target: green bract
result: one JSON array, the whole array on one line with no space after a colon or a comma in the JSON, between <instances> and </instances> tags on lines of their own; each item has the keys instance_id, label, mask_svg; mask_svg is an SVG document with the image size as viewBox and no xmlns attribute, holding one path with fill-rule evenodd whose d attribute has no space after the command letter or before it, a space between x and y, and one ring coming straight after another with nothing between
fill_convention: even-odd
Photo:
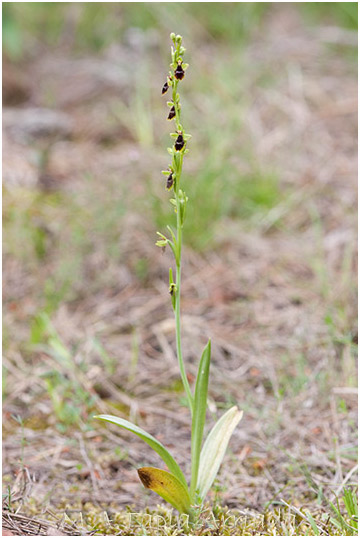
<instances>
[{"instance_id":1,"label":"green bract","mask_svg":"<svg viewBox=\"0 0 360 538\"><path fill-rule=\"evenodd\" d=\"M180 187L184 155L189 151L186 147L191 135L185 132L180 120L181 107L178 86L186 76L187 64L183 62L184 49L181 36L172 33L170 37L174 45L171 49L171 69L162 89L162 95L172 88L172 100L167 102L172 112L168 119L175 122L175 132L170 134L174 143L167 151L173 158L167 170L162 172L167 178L165 187L169 190L173 188L173 196L170 200L176 214L176 231L167 225L169 237L157 231L159 238L155 245L164 248L169 245L174 255L175 265L175 275L172 268L169 269L169 291L175 315L176 329L176 347L180 373L192 419L191 436L191 479L189 488L183 472L169 451L154 437L139 427L124 419L109 415L100 415L96 418L115 424L134 433L149 445L163 460L170 472L152 467L144 467L138 470L139 476L145 487L153 490L182 513L188 513L191 519L193 515L191 506L198 502L202 503L216 476L222 461L232 433L242 417L242 412L235 406L228 410L217 422L208 435L203 445L203 436L205 427L211 354L211 344L209 340L200 359L194 393L190 387L182 354L180 306L181 284L182 231L186 215L188 197Z\"/></svg>"}]
</instances>

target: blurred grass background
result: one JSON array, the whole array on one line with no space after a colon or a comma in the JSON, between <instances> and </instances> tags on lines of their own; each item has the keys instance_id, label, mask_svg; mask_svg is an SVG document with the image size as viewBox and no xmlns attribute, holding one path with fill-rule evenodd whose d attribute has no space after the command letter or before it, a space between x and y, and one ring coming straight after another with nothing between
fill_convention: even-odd
<instances>
[{"instance_id":1,"label":"blurred grass background","mask_svg":"<svg viewBox=\"0 0 360 538\"><path fill-rule=\"evenodd\" d=\"M251 226L291 194L288 185L278 183L280 171L276 162L262 162L256 150L256 140L249 138L244 119L255 98L248 87L254 83L261 88L273 87L285 74L276 74L264 64L254 72L246 62L247 43L266 31L266 16L277 7L270 3L190 3L186 4L135 3L104 4L100 3L7 3L3 4L3 41L5 61L21 65L51 51L74 57L90 54L95 57L127 37L129 28L144 31L154 30L161 40L161 46L156 45L161 56L154 65L154 57L149 60L150 47L138 60L138 77L129 97L111 98L106 123L120 122L130 133L130 137L141 147L152 148L155 153L168 142L166 127L157 125L162 108L155 92L159 66L166 69L168 61L167 40L169 28L175 28L189 44L190 63L193 55L205 65L199 77L197 64L184 87L184 117L188 131L196 133L192 141L196 163L188 174L184 174L185 187L196 201L196 210L189 212L185 241L194 248L202 250L213 246L220 223L239 218L249 221ZM147 189L142 198L124 201L124 192L92 208L98 218L89 218L76 204L69 212L78 216L66 221L74 227L69 239L75 243L71 251L77 260L70 264L69 273L75 277L81 251L90 248L86 231L91 225L96 236L117 257L116 239L119 222L126 211L149 211L156 227L161 228L172 218L171 209L164 201L164 195L154 188L154 170L148 170L146 181ZM32 203L25 199L23 208L6 203L5 219L9 234L20 234L16 241L9 241L9 247L29 261L34 259L29 250L40 259L45 255L47 240L43 227L34 224L33 211L48 212L41 219L52 219L50 207L62 205L62 193L51 196L41 197ZM304 2L295 7L306 25L328 24L357 29L357 4L352 2ZM49 85L36 100L43 105L54 109L61 108ZM36 147L38 161L43 160L46 149ZM67 263L64 259L59 268L60 281ZM92 199L86 203L96 205L100 198ZM68 289L65 281L59 289ZM245 67L246 75L242 77L241 72ZM77 199L72 197L70 203L76 203ZM344 56L350 51L345 47Z\"/></svg>"},{"instance_id":2,"label":"blurred grass background","mask_svg":"<svg viewBox=\"0 0 360 538\"><path fill-rule=\"evenodd\" d=\"M83 3L79 5L72 3L45 2L41 3L31 2L21 3L3 2L3 42L6 54L14 60L20 60L25 56L28 49L28 43L34 40L43 45L54 47L64 45L73 53L88 51L98 52L122 38L127 28L136 27L145 30L154 27L167 34L169 27L177 26L178 32L186 37L195 30L198 23L200 35L205 29L209 37L235 46L244 43L263 21L267 12L274 8L274 3L256 2L250 3L190 3L186 7L179 3L137 3L136 7L128 3L109 4L103 3ZM356 30L358 25L357 2L304 2L299 4L298 9L302 17L311 25L325 22Z\"/></svg>"}]
</instances>

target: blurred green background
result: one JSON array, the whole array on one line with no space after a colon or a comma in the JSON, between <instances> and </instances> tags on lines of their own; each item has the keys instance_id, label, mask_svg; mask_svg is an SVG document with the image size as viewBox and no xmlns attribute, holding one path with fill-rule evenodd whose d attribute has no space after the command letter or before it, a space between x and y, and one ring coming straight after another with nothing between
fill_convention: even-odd
<instances>
[{"instance_id":1,"label":"blurred green background","mask_svg":"<svg viewBox=\"0 0 360 538\"><path fill-rule=\"evenodd\" d=\"M128 27L135 27L145 30L154 27L167 34L174 26L185 38L197 32L201 35L206 31L209 38L231 43L235 46L245 41L263 22L267 12L274 9L276 3L267 2L237 3L135 3L84 3L31 2L21 3L3 2L3 41L5 52L13 59L20 59L27 55L29 41L35 40L47 46L53 47L64 45L73 52L100 51L115 41L120 40ZM335 24L351 29L357 29L357 2L303 2L296 6L306 23L315 25L319 23Z\"/></svg>"}]
</instances>

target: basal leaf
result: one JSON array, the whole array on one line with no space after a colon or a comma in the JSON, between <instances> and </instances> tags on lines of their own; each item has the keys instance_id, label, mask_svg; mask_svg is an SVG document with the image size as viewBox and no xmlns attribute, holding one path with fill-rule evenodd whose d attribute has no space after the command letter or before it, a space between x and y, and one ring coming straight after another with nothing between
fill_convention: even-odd
<instances>
[{"instance_id":1,"label":"basal leaf","mask_svg":"<svg viewBox=\"0 0 360 538\"><path fill-rule=\"evenodd\" d=\"M94 417L117 425L125 429L134 433L149 445L152 449L156 451L176 478L187 488L187 483L183 474L178 464L168 451L158 440L141 428L124 419L110 415L99 415Z\"/></svg>"},{"instance_id":2,"label":"basal leaf","mask_svg":"<svg viewBox=\"0 0 360 538\"><path fill-rule=\"evenodd\" d=\"M145 487L150 489L158 494L167 502L176 508L181 514L183 513L190 514L191 508L190 498L188 488L183 485L172 473L153 467L144 467L137 470L141 481Z\"/></svg>"},{"instance_id":3,"label":"basal leaf","mask_svg":"<svg viewBox=\"0 0 360 538\"><path fill-rule=\"evenodd\" d=\"M197 489L202 500L204 499L216 476L223 459L231 436L235 428L241 419L244 413L235 406L230 409L219 419L210 432L201 451L200 460L199 472L197 484Z\"/></svg>"},{"instance_id":4,"label":"basal leaf","mask_svg":"<svg viewBox=\"0 0 360 538\"><path fill-rule=\"evenodd\" d=\"M211 352L211 341L209 340L204 350L200 360L194 395L194 402L192 426L191 449L191 457L192 467L190 493L192 500L194 497L196 485L197 484L200 458L200 454L206 415L207 402L208 386L210 364Z\"/></svg>"}]
</instances>

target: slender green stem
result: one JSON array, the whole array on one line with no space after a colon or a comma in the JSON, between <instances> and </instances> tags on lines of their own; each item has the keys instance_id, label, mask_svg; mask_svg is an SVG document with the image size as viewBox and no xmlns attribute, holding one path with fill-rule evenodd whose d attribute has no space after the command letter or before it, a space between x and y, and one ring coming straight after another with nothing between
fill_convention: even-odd
<instances>
[{"instance_id":1,"label":"slender green stem","mask_svg":"<svg viewBox=\"0 0 360 538\"><path fill-rule=\"evenodd\" d=\"M193 398L188 380L186 374L182 353L181 338L181 316L180 311L181 277L181 259L182 237L182 229L180 219L180 210L178 197L176 194L177 210L177 235L178 253L176 265L176 302L175 309L176 331L176 341L177 353L181 376L183 384L187 397L191 413L193 416Z\"/></svg>"}]
</instances>

